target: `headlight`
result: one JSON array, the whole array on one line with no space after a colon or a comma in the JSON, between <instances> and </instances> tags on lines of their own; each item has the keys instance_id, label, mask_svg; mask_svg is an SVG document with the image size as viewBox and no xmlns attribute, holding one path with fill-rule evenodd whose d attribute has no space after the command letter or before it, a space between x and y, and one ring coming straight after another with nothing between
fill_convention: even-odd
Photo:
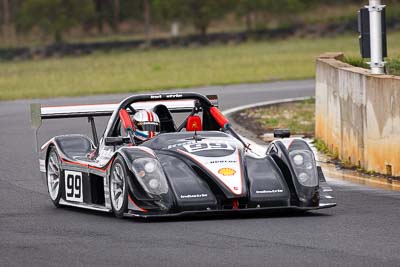
<instances>
[{"instance_id":1,"label":"headlight","mask_svg":"<svg viewBox=\"0 0 400 267\"><path fill-rule=\"evenodd\" d=\"M310 178L308 174L303 172L304 173L300 173L298 176L299 181L302 183L306 183Z\"/></svg>"},{"instance_id":2,"label":"headlight","mask_svg":"<svg viewBox=\"0 0 400 267\"><path fill-rule=\"evenodd\" d=\"M160 164L157 159L149 158L140 158L134 160L132 164L132 168L135 175L138 181L142 186L147 193L158 195L163 194L168 192L168 186L165 175Z\"/></svg>"},{"instance_id":3,"label":"headlight","mask_svg":"<svg viewBox=\"0 0 400 267\"><path fill-rule=\"evenodd\" d=\"M294 168L295 173L300 184L304 186L308 186L312 187L318 185L318 176L313 153L311 151L303 150L295 150L288 153L291 161Z\"/></svg>"},{"instance_id":4,"label":"headlight","mask_svg":"<svg viewBox=\"0 0 400 267\"><path fill-rule=\"evenodd\" d=\"M293 158L293 163L294 161L295 165L303 165L304 161L304 159L302 155L300 154L296 154Z\"/></svg>"},{"instance_id":5,"label":"headlight","mask_svg":"<svg viewBox=\"0 0 400 267\"><path fill-rule=\"evenodd\" d=\"M144 166L144 170L148 173L152 173L155 169L155 164L152 162L151 161L147 162Z\"/></svg>"},{"instance_id":6,"label":"headlight","mask_svg":"<svg viewBox=\"0 0 400 267\"><path fill-rule=\"evenodd\" d=\"M159 188L160 183L159 182L157 179L151 179L149 182L149 184L150 188L154 190L155 189Z\"/></svg>"},{"instance_id":7,"label":"headlight","mask_svg":"<svg viewBox=\"0 0 400 267\"><path fill-rule=\"evenodd\" d=\"M306 162L308 163L304 163L306 164L304 165L306 169L310 170L314 167L313 166L312 162Z\"/></svg>"}]
</instances>

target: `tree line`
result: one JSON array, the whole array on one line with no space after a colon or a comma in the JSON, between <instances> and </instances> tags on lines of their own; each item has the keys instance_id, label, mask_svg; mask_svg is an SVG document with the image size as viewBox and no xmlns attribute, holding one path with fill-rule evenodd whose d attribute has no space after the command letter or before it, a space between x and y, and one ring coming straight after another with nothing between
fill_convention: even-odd
<instances>
[{"instance_id":1,"label":"tree line","mask_svg":"<svg viewBox=\"0 0 400 267\"><path fill-rule=\"evenodd\" d=\"M302 12L311 7L323 3L337 4L353 2L358 3L364 3L368 1L352 0L241 0L1 0L0 17L3 35L10 38L17 33L22 34L30 32L34 29L38 30L44 35L52 37L55 42L62 42L64 33L73 27L79 27L84 31L91 31L95 28L98 33L102 33L106 27L117 33L121 24L125 21L135 21L144 27L144 34L150 39L151 25L165 25L175 22L193 26L199 34L206 35L210 25L214 21L220 20L229 14L234 14L243 21L247 30L251 32L257 25L257 15L268 16L291 15Z\"/></svg>"}]
</instances>

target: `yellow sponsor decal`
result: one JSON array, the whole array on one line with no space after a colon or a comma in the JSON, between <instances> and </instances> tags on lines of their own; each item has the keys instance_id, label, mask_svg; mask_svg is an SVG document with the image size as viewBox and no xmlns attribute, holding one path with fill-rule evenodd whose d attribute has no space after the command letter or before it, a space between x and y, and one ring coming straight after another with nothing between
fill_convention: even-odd
<instances>
[{"instance_id":1,"label":"yellow sponsor decal","mask_svg":"<svg viewBox=\"0 0 400 267\"><path fill-rule=\"evenodd\" d=\"M233 169L229 168L223 168L219 169L218 173L224 176L232 176L237 172Z\"/></svg>"}]
</instances>

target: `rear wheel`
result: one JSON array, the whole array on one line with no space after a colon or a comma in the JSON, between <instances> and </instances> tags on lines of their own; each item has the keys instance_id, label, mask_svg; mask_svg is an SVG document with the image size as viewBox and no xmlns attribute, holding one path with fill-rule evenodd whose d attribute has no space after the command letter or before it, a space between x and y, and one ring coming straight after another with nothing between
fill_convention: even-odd
<instances>
[{"instance_id":1,"label":"rear wheel","mask_svg":"<svg viewBox=\"0 0 400 267\"><path fill-rule=\"evenodd\" d=\"M47 179L47 185L49 194L52 201L55 206L58 207L60 206L59 203L61 195L60 185L61 183L61 164L59 156L54 146L50 151L47 162L46 175Z\"/></svg>"},{"instance_id":2,"label":"rear wheel","mask_svg":"<svg viewBox=\"0 0 400 267\"><path fill-rule=\"evenodd\" d=\"M110 198L111 202L112 209L116 217L122 218L124 213L127 211L128 201L127 178L129 174L129 171L124 160L119 156L115 160L112 167L110 176L109 185Z\"/></svg>"}]
</instances>

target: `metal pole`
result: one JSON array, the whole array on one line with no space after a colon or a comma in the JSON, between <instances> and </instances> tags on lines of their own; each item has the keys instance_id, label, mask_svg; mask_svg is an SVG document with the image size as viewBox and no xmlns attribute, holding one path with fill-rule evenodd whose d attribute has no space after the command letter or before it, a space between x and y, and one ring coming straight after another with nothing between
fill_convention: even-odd
<instances>
[{"instance_id":1,"label":"metal pole","mask_svg":"<svg viewBox=\"0 0 400 267\"><path fill-rule=\"evenodd\" d=\"M371 59L370 66L372 74L384 74L384 68L385 62L383 61L382 50L382 29L381 12L385 6L381 4L381 0L370 0L367 7L369 11L370 25L370 37Z\"/></svg>"}]
</instances>

